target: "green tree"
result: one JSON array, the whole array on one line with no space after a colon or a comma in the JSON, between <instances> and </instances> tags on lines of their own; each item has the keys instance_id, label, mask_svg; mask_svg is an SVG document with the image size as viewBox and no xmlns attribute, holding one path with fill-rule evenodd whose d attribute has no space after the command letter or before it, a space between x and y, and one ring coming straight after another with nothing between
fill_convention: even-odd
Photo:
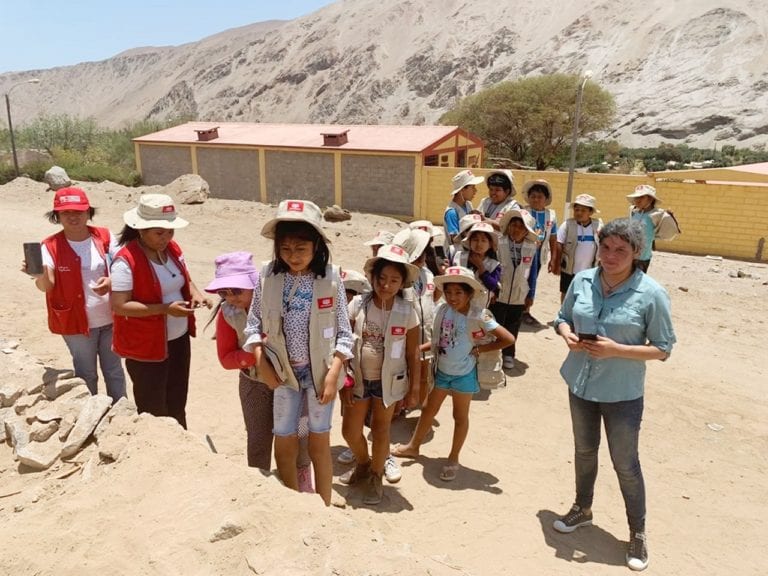
<instances>
[{"instance_id":1,"label":"green tree","mask_svg":"<svg viewBox=\"0 0 768 576\"><path fill-rule=\"evenodd\" d=\"M546 169L570 144L574 119L577 94L582 78L576 75L552 74L499 83L465 98L440 118L440 123L459 125L483 139L492 155L512 158L519 161L535 163L537 169ZM593 82L587 82L584 89L579 126L579 137L584 137L609 128L613 123L616 108L612 95Z\"/></svg>"}]
</instances>

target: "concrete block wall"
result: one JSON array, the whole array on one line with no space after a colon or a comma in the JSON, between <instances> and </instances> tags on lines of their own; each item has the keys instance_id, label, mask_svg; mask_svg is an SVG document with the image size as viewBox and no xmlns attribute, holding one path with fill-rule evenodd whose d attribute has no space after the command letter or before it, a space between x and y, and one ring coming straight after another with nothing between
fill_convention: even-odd
<instances>
[{"instance_id":1,"label":"concrete block wall","mask_svg":"<svg viewBox=\"0 0 768 576\"><path fill-rule=\"evenodd\" d=\"M260 201L259 157L258 150L224 149L198 146L196 150L197 154L198 173L209 185L211 196L216 198Z\"/></svg>"},{"instance_id":2,"label":"concrete block wall","mask_svg":"<svg viewBox=\"0 0 768 576\"><path fill-rule=\"evenodd\" d=\"M312 201L322 209L329 205L334 204L335 193L334 158L332 153L315 153L272 150L265 150L265 167L267 199L269 203L278 204L282 199L298 198Z\"/></svg>"},{"instance_id":3,"label":"concrete block wall","mask_svg":"<svg viewBox=\"0 0 768 576\"><path fill-rule=\"evenodd\" d=\"M350 154L342 154L341 159L341 183L343 208L352 210L408 217L414 217L414 193L415 165L413 156L382 156Z\"/></svg>"},{"instance_id":4,"label":"concrete block wall","mask_svg":"<svg viewBox=\"0 0 768 576\"><path fill-rule=\"evenodd\" d=\"M142 179L144 185L166 185L181 175L193 173L192 156L190 146L167 146L139 144Z\"/></svg>"}]
</instances>

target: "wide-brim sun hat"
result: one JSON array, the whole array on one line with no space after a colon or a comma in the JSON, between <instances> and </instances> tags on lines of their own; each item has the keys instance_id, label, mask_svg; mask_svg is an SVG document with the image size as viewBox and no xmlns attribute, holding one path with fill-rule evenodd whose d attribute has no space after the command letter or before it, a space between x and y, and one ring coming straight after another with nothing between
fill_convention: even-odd
<instances>
[{"instance_id":1,"label":"wide-brim sun hat","mask_svg":"<svg viewBox=\"0 0 768 576\"><path fill-rule=\"evenodd\" d=\"M535 186L540 186L546 189L546 193L547 199L545 203L546 206L549 206L552 202L553 197L551 185L547 181L543 179L536 179L527 181L524 185L522 193L526 200L530 205L529 195L531 190Z\"/></svg>"},{"instance_id":2,"label":"wide-brim sun hat","mask_svg":"<svg viewBox=\"0 0 768 576\"><path fill-rule=\"evenodd\" d=\"M656 203L662 203L662 199L657 196L657 192L655 187L646 184L642 184L635 187L634 192L626 196L626 198L632 200L632 199L644 196L649 196L653 198Z\"/></svg>"},{"instance_id":3,"label":"wide-brim sun hat","mask_svg":"<svg viewBox=\"0 0 768 576\"><path fill-rule=\"evenodd\" d=\"M515 179L511 170L505 169L497 170L488 175L486 182L488 187L493 186L499 186L505 189L507 183L511 190L507 197L510 198L516 195Z\"/></svg>"},{"instance_id":4,"label":"wide-brim sun hat","mask_svg":"<svg viewBox=\"0 0 768 576\"><path fill-rule=\"evenodd\" d=\"M406 278L403 284L403 288L410 288L420 275L420 269L409 262L409 253L403 248L393 244L382 245L375 257L368 258L365 263L364 270L366 276L372 285L374 284L372 276L373 267L377 261L382 259L387 261L404 265L406 269Z\"/></svg>"},{"instance_id":5,"label":"wide-brim sun hat","mask_svg":"<svg viewBox=\"0 0 768 576\"><path fill-rule=\"evenodd\" d=\"M276 216L264 224L261 231L261 235L270 239L274 239L277 226L280 222L304 222L310 225L317 230L326 243L331 242L322 227L323 217L322 212L316 204L310 201L305 200L287 199L279 203Z\"/></svg>"},{"instance_id":6,"label":"wide-brim sun hat","mask_svg":"<svg viewBox=\"0 0 768 576\"><path fill-rule=\"evenodd\" d=\"M353 291L358 294L362 294L371 291L371 285L365 275L355 270L350 270L342 269L340 272L340 276L345 290Z\"/></svg>"},{"instance_id":7,"label":"wide-brim sun hat","mask_svg":"<svg viewBox=\"0 0 768 576\"><path fill-rule=\"evenodd\" d=\"M469 285L474 291L472 299L473 303L482 305L484 306L487 299L487 291L484 285L478 280L473 272L467 268L459 266L452 266L445 269L444 274L434 277L434 282L437 288L444 292L445 284L454 283L460 283Z\"/></svg>"},{"instance_id":8,"label":"wide-brim sun hat","mask_svg":"<svg viewBox=\"0 0 768 576\"><path fill-rule=\"evenodd\" d=\"M586 207L592 209L594 213L600 213L596 206L596 198L588 194L580 194L573 200L573 205L578 205Z\"/></svg>"},{"instance_id":9,"label":"wide-brim sun hat","mask_svg":"<svg viewBox=\"0 0 768 576\"><path fill-rule=\"evenodd\" d=\"M484 181L484 177L480 176L475 176L469 169L458 172L452 179L452 189L451 196L455 195L465 187L471 185L478 185Z\"/></svg>"},{"instance_id":10,"label":"wide-brim sun hat","mask_svg":"<svg viewBox=\"0 0 768 576\"><path fill-rule=\"evenodd\" d=\"M527 210L521 209L511 209L505 213L500 222L501 233L506 234L507 229L511 220L514 218L520 218L528 232L527 238L532 241L538 241L538 235L536 231L536 220Z\"/></svg>"},{"instance_id":11,"label":"wide-brim sun hat","mask_svg":"<svg viewBox=\"0 0 768 576\"><path fill-rule=\"evenodd\" d=\"M419 258L427 247L431 239L431 235L426 231L419 229L404 229L395 234L392 244L402 247L409 253L409 262L413 262Z\"/></svg>"},{"instance_id":12,"label":"wide-brim sun hat","mask_svg":"<svg viewBox=\"0 0 768 576\"><path fill-rule=\"evenodd\" d=\"M484 222L484 217L480 214L474 213L470 213L460 218L459 223L459 234L463 235L473 226L478 223Z\"/></svg>"},{"instance_id":13,"label":"wide-brim sun hat","mask_svg":"<svg viewBox=\"0 0 768 576\"><path fill-rule=\"evenodd\" d=\"M470 239L473 234L477 232L485 233L490 237L493 251L498 251L498 244L499 238L498 233L492 225L486 222L481 222L472 226L467 232L462 242L463 247L468 250L470 249Z\"/></svg>"},{"instance_id":14,"label":"wide-brim sun hat","mask_svg":"<svg viewBox=\"0 0 768 576\"><path fill-rule=\"evenodd\" d=\"M152 228L177 229L185 227L190 223L177 215L173 199L165 194L143 194L139 199L138 206L124 213L123 218L125 224L131 228L140 230Z\"/></svg>"},{"instance_id":15,"label":"wide-brim sun hat","mask_svg":"<svg viewBox=\"0 0 768 576\"><path fill-rule=\"evenodd\" d=\"M379 246L392 243L394 235L392 232L382 230L377 232L376 236L370 240L364 242L364 246Z\"/></svg>"},{"instance_id":16,"label":"wide-brim sun hat","mask_svg":"<svg viewBox=\"0 0 768 576\"><path fill-rule=\"evenodd\" d=\"M439 226L435 226L431 221L427 220L419 220L409 223L409 228L414 229L418 229L423 230L429 233L433 239L443 234L442 230Z\"/></svg>"},{"instance_id":17,"label":"wide-brim sun hat","mask_svg":"<svg viewBox=\"0 0 768 576\"><path fill-rule=\"evenodd\" d=\"M205 291L211 293L215 293L220 290L230 288L249 289L253 289L258 281L258 273L253 263L253 258L252 253L241 251L224 254L217 256L215 260L215 278L205 287Z\"/></svg>"}]
</instances>

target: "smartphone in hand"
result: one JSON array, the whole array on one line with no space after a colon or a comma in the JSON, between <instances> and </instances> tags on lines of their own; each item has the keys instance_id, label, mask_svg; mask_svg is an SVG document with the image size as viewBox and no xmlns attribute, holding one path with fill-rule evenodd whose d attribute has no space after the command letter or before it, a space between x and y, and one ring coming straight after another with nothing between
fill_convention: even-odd
<instances>
[{"instance_id":1,"label":"smartphone in hand","mask_svg":"<svg viewBox=\"0 0 768 576\"><path fill-rule=\"evenodd\" d=\"M24 257L26 265L26 270L29 275L38 275L43 273L43 268L41 246L40 242L29 242L23 244L24 253Z\"/></svg>"},{"instance_id":2,"label":"smartphone in hand","mask_svg":"<svg viewBox=\"0 0 768 576\"><path fill-rule=\"evenodd\" d=\"M578 336L579 340L582 341L588 340L592 341L596 341L597 340L597 336L596 334L584 333L579 333Z\"/></svg>"}]
</instances>

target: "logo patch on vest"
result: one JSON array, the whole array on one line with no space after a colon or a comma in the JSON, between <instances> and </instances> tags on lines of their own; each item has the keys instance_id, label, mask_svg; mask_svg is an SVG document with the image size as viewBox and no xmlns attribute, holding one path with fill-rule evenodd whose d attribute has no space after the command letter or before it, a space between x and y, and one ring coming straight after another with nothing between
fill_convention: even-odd
<instances>
[{"instance_id":1,"label":"logo patch on vest","mask_svg":"<svg viewBox=\"0 0 768 576\"><path fill-rule=\"evenodd\" d=\"M485 335L485 334L484 330L480 329L480 330L472 332L472 338L477 339L483 338Z\"/></svg>"},{"instance_id":2,"label":"logo patch on vest","mask_svg":"<svg viewBox=\"0 0 768 576\"><path fill-rule=\"evenodd\" d=\"M401 336L406 334L406 328L401 326L395 326L391 327L391 334L394 336Z\"/></svg>"},{"instance_id":3,"label":"logo patch on vest","mask_svg":"<svg viewBox=\"0 0 768 576\"><path fill-rule=\"evenodd\" d=\"M333 297L323 297L317 299L317 304L319 309L325 309L332 308L333 306Z\"/></svg>"},{"instance_id":4,"label":"logo patch on vest","mask_svg":"<svg viewBox=\"0 0 768 576\"><path fill-rule=\"evenodd\" d=\"M428 283L427 285L427 289L431 291L432 291L436 288L435 287L434 283Z\"/></svg>"},{"instance_id":5,"label":"logo patch on vest","mask_svg":"<svg viewBox=\"0 0 768 576\"><path fill-rule=\"evenodd\" d=\"M532 257L530 256L526 256L521 260L525 263L530 263L532 259Z\"/></svg>"},{"instance_id":6,"label":"logo patch on vest","mask_svg":"<svg viewBox=\"0 0 768 576\"><path fill-rule=\"evenodd\" d=\"M295 201L291 201L293 202L288 202L287 207L287 211L292 212L303 212L304 210L304 204L303 202Z\"/></svg>"}]
</instances>

